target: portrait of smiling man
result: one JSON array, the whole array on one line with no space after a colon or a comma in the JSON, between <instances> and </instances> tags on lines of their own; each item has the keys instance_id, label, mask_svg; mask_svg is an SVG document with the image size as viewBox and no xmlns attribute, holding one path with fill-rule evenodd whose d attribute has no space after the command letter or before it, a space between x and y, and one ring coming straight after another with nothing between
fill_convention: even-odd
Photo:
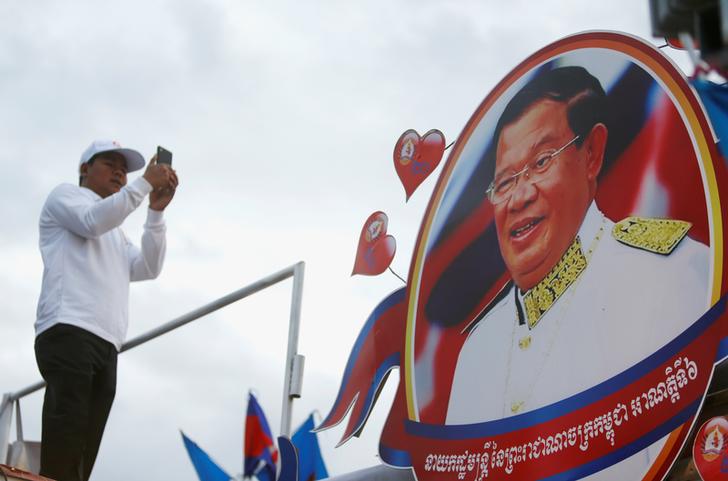
<instances>
[{"instance_id":1,"label":"portrait of smiling man","mask_svg":"<svg viewBox=\"0 0 728 481\"><path fill-rule=\"evenodd\" d=\"M446 424L468 424L500 419L538 409L587 390L638 363L684 331L708 309L709 248L687 236L691 224L679 220L632 217L615 222L600 211L595 199L609 134L604 118L606 95L598 79L581 67L561 67L534 76L508 103L494 130L495 159L486 196L492 204L499 248L511 281L471 328L459 354L450 393ZM655 452L646 450L633 456L639 469L648 466Z\"/></svg>"}]
</instances>

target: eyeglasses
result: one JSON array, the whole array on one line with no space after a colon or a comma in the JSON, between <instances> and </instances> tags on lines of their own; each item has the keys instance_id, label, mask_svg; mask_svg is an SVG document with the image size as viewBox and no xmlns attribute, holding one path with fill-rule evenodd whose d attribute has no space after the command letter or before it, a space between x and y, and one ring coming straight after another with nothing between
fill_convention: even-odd
<instances>
[{"instance_id":1,"label":"eyeglasses","mask_svg":"<svg viewBox=\"0 0 728 481\"><path fill-rule=\"evenodd\" d=\"M519 177L523 175L533 183L537 183L544 179L550 167L554 164L553 159L581 137L577 135L562 147L555 150L548 150L540 153L531 161L525 165L523 169L517 172L501 174L495 179L491 183L486 191L487 197L492 204L499 204L510 199L518 182Z\"/></svg>"}]
</instances>

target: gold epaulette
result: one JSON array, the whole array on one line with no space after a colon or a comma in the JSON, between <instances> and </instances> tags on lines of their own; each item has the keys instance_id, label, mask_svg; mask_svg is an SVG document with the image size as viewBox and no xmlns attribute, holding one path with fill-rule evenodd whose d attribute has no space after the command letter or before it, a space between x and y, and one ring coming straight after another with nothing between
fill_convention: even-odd
<instances>
[{"instance_id":1,"label":"gold epaulette","mask_svg":"<svg viewBox=\"0 0 728 481\"><path fill-rule=\"evenodd\" d=\"M669 255L685 236L692 225L690 222L667 219L636 217L628 217L616 223L612 231L613 237L620 242L627 245L660 254Z\"/></svg>"}]
</instances>

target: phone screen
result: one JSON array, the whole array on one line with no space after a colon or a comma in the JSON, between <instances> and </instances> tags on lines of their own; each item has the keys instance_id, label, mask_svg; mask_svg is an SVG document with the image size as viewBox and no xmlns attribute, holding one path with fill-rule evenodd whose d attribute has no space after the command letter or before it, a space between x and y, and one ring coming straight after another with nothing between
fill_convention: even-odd
<instances>
[{"instance_id":1,"label":"phone screen","mask_svg":"<svg viewBox=\"0 0 728 481\"><path fill-rule=\"evenodd\" d=\"M157 152L157 163L171 165L172 163L172 152L158 145Z\"/></svg>"}]
</instances>

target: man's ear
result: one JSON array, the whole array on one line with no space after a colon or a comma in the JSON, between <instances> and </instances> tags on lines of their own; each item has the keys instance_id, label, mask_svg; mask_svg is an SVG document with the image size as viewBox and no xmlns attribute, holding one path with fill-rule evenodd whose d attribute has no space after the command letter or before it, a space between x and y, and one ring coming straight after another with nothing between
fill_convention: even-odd
<instances>
[{"instance_id":1,"label":"man's ear","mask_svg":"<svg viewBox=\"0 0 728 481\"><path fill-rule=\"evenodd\" d=\"M601 169L603 163L608 135L608 131L606 127L603 123L597 123L590 131L582 147L586 151L587 170L587 174L590 181L595 181Z\"/></svg>"},{"instance_id":2,"label":"man's ear","mask_svg":"<svg viewBox=\"0 0 728 481\"><path fill-rule=\"evenodd\" d=\"M84 163L80 165L79 170L79 185L83 185L84 182L87 175L88 167L88 163Z\"/></svg>"}]
</instances>

